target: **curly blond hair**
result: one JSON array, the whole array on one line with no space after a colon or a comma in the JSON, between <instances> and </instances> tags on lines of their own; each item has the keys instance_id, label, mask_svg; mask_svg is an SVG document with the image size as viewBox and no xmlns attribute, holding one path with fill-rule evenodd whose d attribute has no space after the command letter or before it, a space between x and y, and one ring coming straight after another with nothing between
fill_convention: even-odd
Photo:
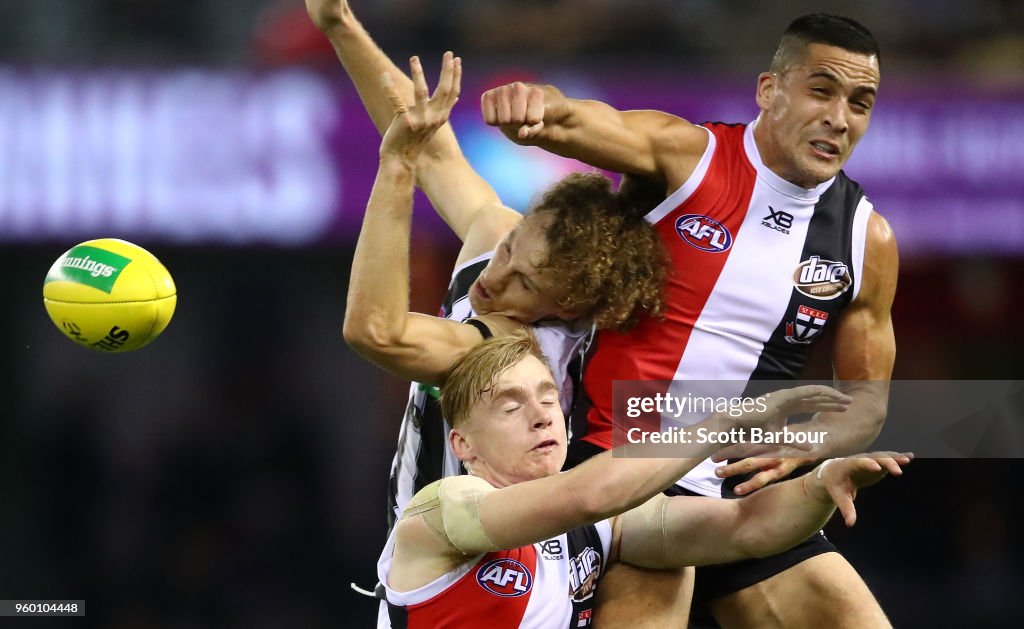
<instances>
[{"instance_id":1,"label":"curly blond hair","mask_svg":"<svg viewBox=\"0 0 1024 629\"><path fill-rule=\"evenodd\" d=\"M668 266L667 256L655 231L644 217L665 195L653 183L625 178L619 191L613 190L611 179L599 173L573 173L554 184L531 210L531 214L550 215L552 219L546 233L549 255L543 266L551 271L569 291L558 303L560 307L578 312L592 319L597 327L626 331L634 326L641 309L655 317L661 317L663 308L661 293Z\"/></svg>"}]
</instances>

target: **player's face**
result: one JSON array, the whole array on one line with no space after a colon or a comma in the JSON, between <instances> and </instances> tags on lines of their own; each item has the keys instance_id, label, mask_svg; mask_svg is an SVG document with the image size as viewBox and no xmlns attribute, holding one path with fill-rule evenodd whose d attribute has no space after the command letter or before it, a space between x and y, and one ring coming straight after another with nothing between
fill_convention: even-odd
<instances>
[{"instance_id":1,"label":"player's face","mask_svg":"<svg viewBox=\"0 0 1024 629\"><path fill-rule=\"evenodd\" d=\"M822 44L808 44L803 60L792 64L783 74L767 73L760 75L757 98L762 110L755 135L762 158L766 165L783 178L802 187L811 188L834 177L846 161L867 129L875 102L880 77L877 57L852 52Z\"/></svg>"},{"instance_id":2,"label":"player's face","mask_svg":"<svg viewBox=\"0 0 1024 629\"><path fill-rule=\"evenodd\" d=\"M557 474L565 462L567 441L564 418L559 402L558 392L549 369L531 354L502 374L493 388L480 399L471 411L464 430L471 454L468 460L475 474L500 487Z\"/></svg>"},{"instance_id":3,"label":"player's face","mask_svg":"<svg viewBox=\"0 0 1024 629\"><path fill-rule=\"evenodd\" d=\"M471 287L469 293L470 303L477 314L500 314L524 323L531 323L544 319L556 319L571 320L578 315L559 306L558 301L567 291L545 264L548 258L549 249L546 237L546 230L551 220L551 215L529 215L522 221L499 243L491 260Z\"/></svg>"}]
</instances>

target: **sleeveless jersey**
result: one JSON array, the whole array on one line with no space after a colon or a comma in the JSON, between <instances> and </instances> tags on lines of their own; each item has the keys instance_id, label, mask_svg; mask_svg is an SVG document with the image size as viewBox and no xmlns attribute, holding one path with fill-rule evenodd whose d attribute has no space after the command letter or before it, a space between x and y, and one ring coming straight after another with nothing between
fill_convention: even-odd
<instances>
[{"instance_id":1,"label":"sleeveless jersey","mask_svg":"<svg viewBox=\"0 0 1024 629\"><path fill-rule=\"evenodd\" d=\"M398 448L391 467L388 497L388 525L390 531L401 511L412 497L425 486L444 477L464 473L461 464L451 451L448 441L450 427L440 409L438 387L412 382L410 388L409 398L400 430ZM532 330L543 353L551 366L555 382L559 384L561 406L568 423L575 383L579 381L579 369L582 359L575 360L590 330L590 326L574 326L561 322L545 322L532 325ZM489 252L464 263L455 269L438 316L461 322L476 316L468 297L469 290L494 253Z\"/></svg>"},{"instance_id":2,"label":"sleeveless jersey","mask_svg":"<svg viewBox=\"0 0 1024 629\"><path fill-rule=\"evenodd\" d=\"M393 534L389 539L378 563L378 580L385 586L387 615L381 614L378 628L428 629L476 627L542 629L590 627L596 590L610 557L611 525L608 519L539 543L515 549L488 553L469 560L464 564L427 585L410 592L398 593L386 586L394 545Z\"/></svg>"},{"instance_id":3,"label":"sleeveless jersey","mask_svg":"<svg viewBox=\"0 0 1024 629\"><path fill-rule=\"evenodd\" d=\"M589 401L586 441L607 449L612 447L612 384L613 380L714 381L714 395L729 397L759 394L755 381L796 379L807 360L810 346L859 292L867 225L872 208L859 186L842 173L810 190L784 180L763 164L754 141L752 125L704 124L709 134L709 145L691 177L648 215L670 257L672 268L664 293L666 312L663 322L646 318L628 335L599 332L594 352L584 372L583 385ZM714 476L715 465L709 459L679 482L681 486L704 495L722 496L722 480Z\"/></svg>"}]
</instances>

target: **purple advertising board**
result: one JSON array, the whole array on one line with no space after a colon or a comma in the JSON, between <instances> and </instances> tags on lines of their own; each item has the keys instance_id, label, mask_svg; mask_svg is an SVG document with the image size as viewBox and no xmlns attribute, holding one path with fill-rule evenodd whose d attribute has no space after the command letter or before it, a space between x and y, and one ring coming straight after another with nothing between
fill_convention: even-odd
<instances>
[{"instance_id":1,"label":"purple advertising board","mask_svg":"<svg viewBox=\"0 0 1024 629\"><path fill-rule=\"evenodd\" d=\"M262 72L185 69L69 72L46 69L0 68L0 240L7 242L71 241L105 235L180 243L300 245L354 241L375 174L378 137L344 76L297 69ZM872 203L893 224L902 254L1024 254L1024 94L963 87L925 90L886 76L869 131L844 170L863 185ZM574 97L602 99L620 108L657 108L694 121L750 122L756 115L752 86L672 73L640 74L626 70L553 72L530 78L555 84ZM510 206L523 210L540 191L566 173L587 167L534 148L518 147L482 123L475 103L481 90L508 77L507 70L495 70L488 76L468 79L452 121L469 160ZM416 220L427 229L445 229L421 199Z\"/></svg>"}]
</instances>

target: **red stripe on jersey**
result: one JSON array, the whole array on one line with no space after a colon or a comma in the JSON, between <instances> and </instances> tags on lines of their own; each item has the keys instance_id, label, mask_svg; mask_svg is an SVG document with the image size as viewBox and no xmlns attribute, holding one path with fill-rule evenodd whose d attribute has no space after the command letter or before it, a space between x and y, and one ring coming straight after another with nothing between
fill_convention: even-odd
<instances>
[{"instance_id":1,"label":"red stripe on jersey","mask_svg":"<svg viewBox=\"0 0 1024 629\"><path fill-rule=\"evenodd\" d=\"M535 547L531 545L517 549L488 553L465 575L453 585L429 600L405 607L409 629L435 629L441 627L462 627L485 626L497 629L518 628L521 624L534 587L537 575L537 557ZM522 574L517 563L526 568L526 574Z\"/></svg>"},{"instance_id":2,"label":"red stripe on jersey","mask_svg":"<svg viewBox=\"0 0 1024 629\"><path fill-rule=\"evenodd\" d=\"M708 124L708 128L715 134L717 144L705 177L690 197L654 225L669 255L671 271L664 289L665 318L662 322L645 316L628 335L606 330L599 332L596 349L584 373L583 384L591 404L587 418L588 428L584 440L606 449L612 448L612 381L653 380L673 380L694 325L712 292L731 250L717 252L704 250L681 236L675 223L684 215L703 215L725 225L734 243L747 212L755 183L756 171L745 155L743 141L745 125ZM713 248L714 238L709 236L708 248Z\"/></svg>"}]
</instances>

